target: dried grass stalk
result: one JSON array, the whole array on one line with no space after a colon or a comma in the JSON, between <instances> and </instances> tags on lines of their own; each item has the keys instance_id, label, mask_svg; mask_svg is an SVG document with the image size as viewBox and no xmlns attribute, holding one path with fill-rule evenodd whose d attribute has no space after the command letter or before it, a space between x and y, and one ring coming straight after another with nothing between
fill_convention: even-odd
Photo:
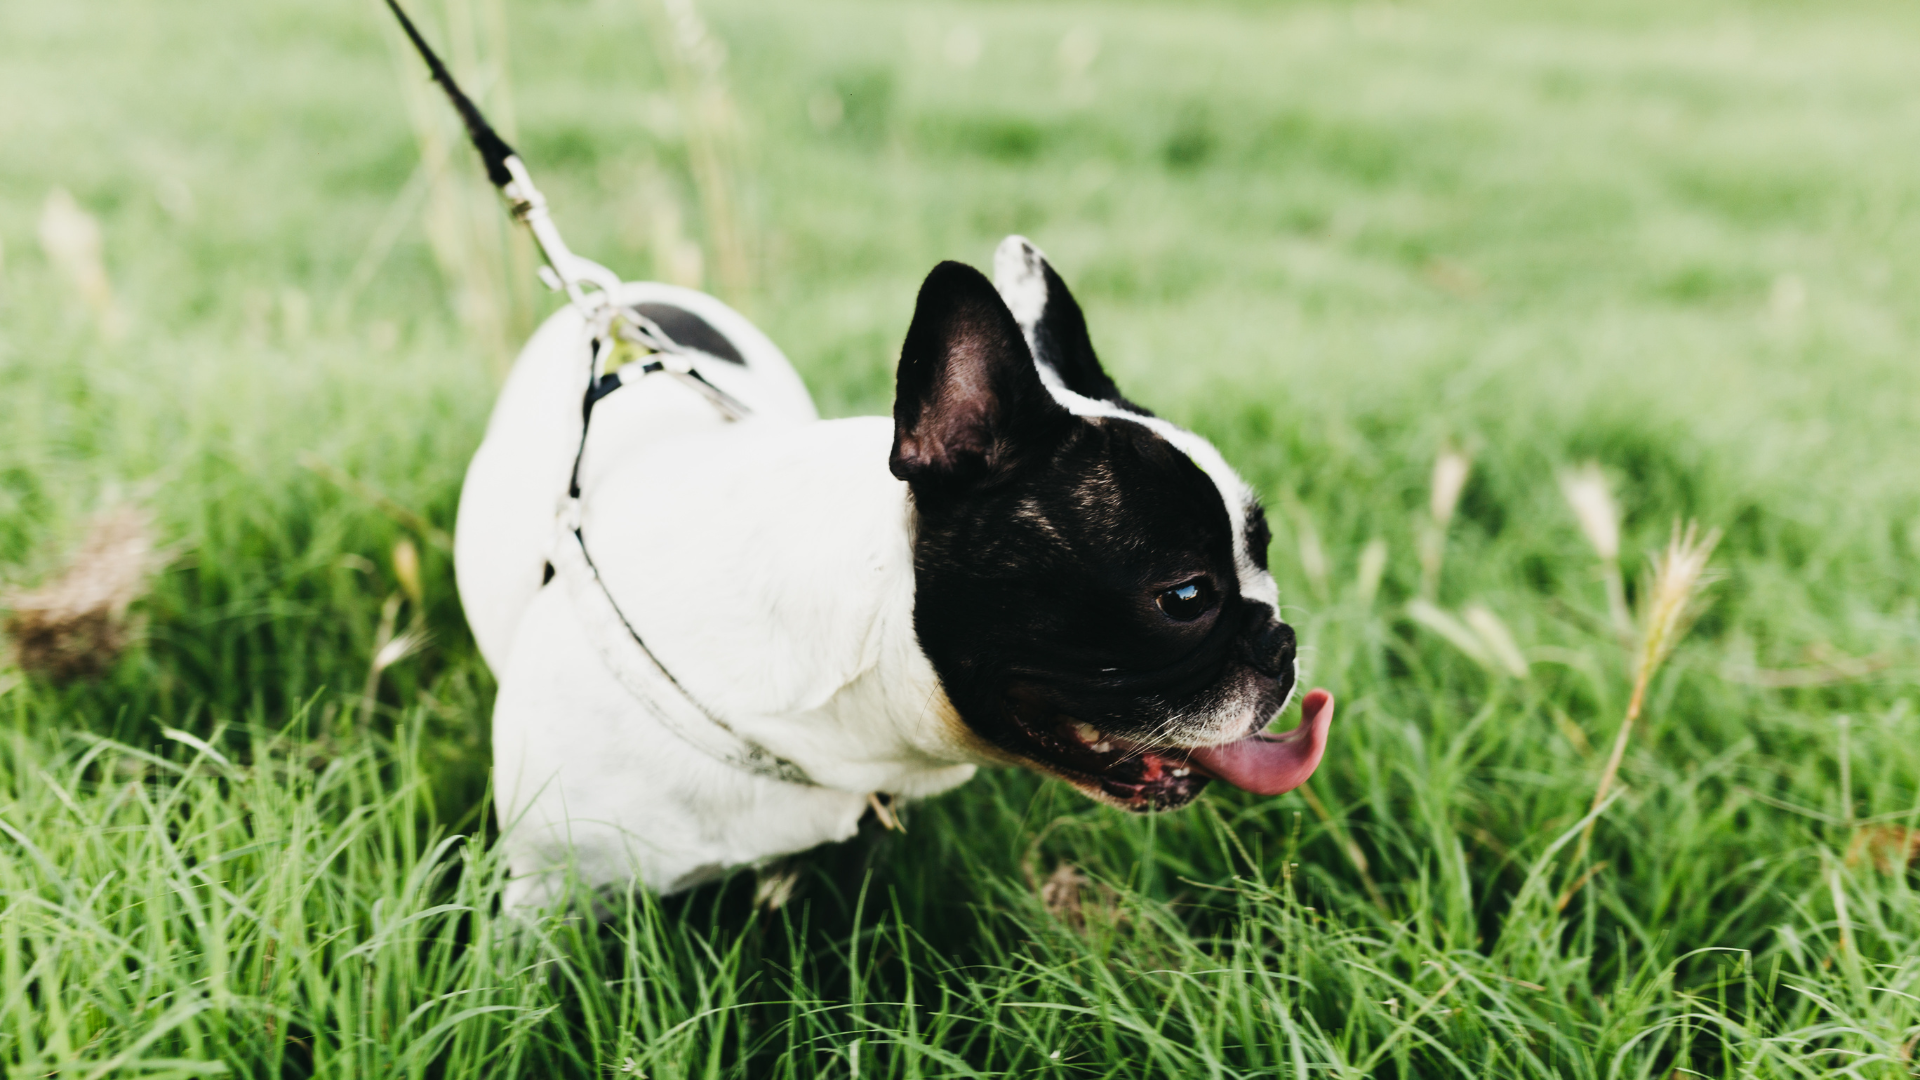
<instances>
[{"instance_id":1,"label":"dried grass stalk","mask_svg":"<svg viewBox=\"0 0 1920 1080\"><path fill-rule=\"evenodd\" d=\"M647 7L656 19L656 41L681 118L691 174L701 203L718 292L738 305L754 285L753 260L735 186L745 152L739 118L724 77L726 47L710 30L691 0L651 0Z\"/></svg>"},{"instance_id":2,"label":"dried grass stalk","mask_svg":"<svg viewBox=\"0 0 1920 1080\"><path fill-rule=\"evenodd\" d=\"M1436 459L1431 481L1429 510L1431 519L1421 535L1419 556L1422 566L1422 596L1436 596L1448 529L1471 472L1471 458L1458 451L1447 448Z\"/></svg>"},{"instance_id":3,"label":"dried grass stalk","mask_svg":"<svg viewBox=\"0 0 1920 1080\"><path fill-rule=\"evenodd\" d=\"M1862 828L1856 831L1845 855L1846 866L1853 867L1869 862L1880 872L1890 874L1900 872L1910 865L1920 865L1920 829L1903 826L1881 825Z\"/></svg>"},{"instance_id":4,"label":"dried grass stalk","mask_svg":"<svg viewBox=\"0 0 1920 1080\"><path fill-rule=\"evenodd\" d=\"M1446 640L1463 654L1492 675L1525 679L1530 673L1529 663L1504 622L1488 608L1478 604L1469 605L1465 611L1465 621L1446 610L1424 599L1416 598L1408 603L1406 610L1409 617Z\"/></svg>"},{"instance_id":5,"label":"dried grass stalk","mask_svg":"<svg viewBox=\"0 0 1920 1080\"><path fill-rule=\"evenodd\" d=\"M125 330L125 318L116 303L104 262L104 242L100 224L65 189L56 187L50 191L43 205L37 231L42 248L48 259L65 278L92 311L103 332L112 337L119 337Z\"/></svg>"},{"instance_id":6,"label":"dried grass stalk","mask_svg":"<svg viewBox=\"0 0 1920 1080\"><path fill-rule=\"evenodd\" d=\"M406 99L426 178L425 229L433 256L447 284L456 315L489 355L498 375L504 376L515 342L530 329L532 317L530 286L532 264L500 206L499 198L472 161L464 135L434 87L419 75L418 61L397 33L389 36L392 58ZM510 89L506 79L506 37L490 12L484 51L472 0L444 0L449 62L462 84L483 102L508 140L515 137Z\"/></svg>"},{"instance_id":7,"label":"dried grass stalk","mask_svg":"<svg viewBox=\"0 0 1920 1080\"><path fill-rule=\"evenodd\" d=\"M1316 597L1323 602L1329 597L1330 564L1323 544L1310 514L1303 505L1289 497L1289 512L1294 524L1298 544L1300 565Z\"/></svg>"},{"instance_id":8,"label":"dried grass stalk","mask_svg":"<svg viewBox=\"0 0 1920 1080\"><path fill-rule=\"evenodd\" d=\"M1442 452L1436 460L1432 478L1429 509L1434 522L1442 531L1448 527L1471 471L1471 459L1454 449Z\"/></svg>"},{"instance_id":9,"label":"dried grass stalk","mask_svg":"<svg viewBox=\"0 0 1920 1080\"><path fill-rule=\"evenodd\" d=\"M1077 931L1085 928L1085 914L1082 901L1082 893L1089 883L1076 866L1063 860L1039 887L1040 899L1048 912Z\"/></svg>"},{"instance_id":10,"label":"dried grass stalk","mask_svg":"<svg viewBox=\"0 0 1920 1080\"><path fill-rule=\"evenodd\" d=\"M1701 534L1695 522L1682 527L1676 522L1667 550L1655 556L1642 587L1639 618L1640 636L1634 686L1625 716L1600 779L1591 807L1596 812L1610 795L1631 733L1643 707L1645 692L1652 678L1703 608L1702 595L1715 578L1708 572L1708 561L1721 535L1717 528ZM1585 862L1595 822L1590 821L1583 831L1574 864ZM1559 907L1564 908L1574 889L1560 896Z\"/></svg>"},{"instance_id":11,"label":"dried grass stalk","mask_svg":"<svg viewBox=\"0 0 1920 1080\"><path fill-rule=\"evenodd\" d=\"M1494 612L1482 605L1470 604L1463 610L1464 619L1485 645L1487 653L1505 673L1517 679L1525 679L1530 671L1529 663L1506 624Z\"/></svg>"},{"instance_id":12,"label":"dried grass stalk","mask_svg":"<svg viewBox=\"0 0 1920 1080\"><path fill-rule=\"evenodd\" d=\"M1573 511L1584 535L1603 561L1613 563L1618 561L1620 536L1619 517L1604 474L1597 461L1589 461L1577 468L1562 471L1558 478L1563 494Z\"/></svg>"},{"instance_id":13,"label":"dried grass stalk","mask_svg":"<svg viewBox=\"0 0 1920 1080\"><path fill-rule=\"evenodd\" d=\"M369 723L376 705L380 680L386 670L419 652L427 646L431 639L430 633L420 626L420 607L416 603L411 626L405 631L396 633L398 616L404 599L403 592L396 592L389 595L383 604L380 621L376 631L373 654L362 692L359 719L362 728Z\"/></svg>"},{"instance_id":14,"label":"dried grass stalk","mask_svg":"<svg viewBox=\"0 0 1920 1080\"><path fill-rule=\"evenodd\" d=\"M1368 541L1361 554L1356 575L1356 596L1361 607L1370 607L1378 593L1388 561L1388 547L1385 540L1376 536Z\"/></svg>"},{"instance_id":15,"label":"dried grass stalk","mask_svg":"<svg viewBox=\"0 0 1920 1080\"><path fill-rule=\"evenodd\" d=\"M1652 674L1662 665L1704 607L1703 592L1717 577L1708 572L1708 561L1722 534L1715 528L1701 535L1697 523L1690 522L1683 528L1676 523L1666 551L1654 557L1643 587L1640 648L1633 703L1637 705Z\"/></svg>"},{"instance_id":16,"label":"dried grass stalk","mask_svg":"<svg viewBox=\"0 0 1920 1080\"><path fill-rule=\"evenodd\" d=\"M22 669L58 682L97 677L108 670L134 636L129 617L130 606L145 594L150 576L164 562L154 542L150 512L133 505L121 505L96 516L80 549L56 577L35 589L13 592L6 599L5 632L12 643L14 658Z\"/></svg>"},{"instance_id":17,"label":"dried grass stalk","mask_svg":"<svg viewBox=\"0 0 1920 1080\"><path fill-rule=\"evenodd\" d=\"M776 912L787 906L798 894L802 879L802 865L795 859L780 859L757 870L753 903L757 910L768 913ZM621 1071L632 1072L638 1071L629 1067ZM626 1062L631 1065L633 1060L629 1057Z\"/></svg>"},{"instance_id":18,"label":"dried grass stalk","mask_svg":"<svg viewBox=\"0 0 1920 1080\"><path fill-rule=\"evenodd\" d=\"M392 554L392 562L395 576L407 598L418 608L424 607L424 597L418 549L411 539L403 538L395 544Z\"/></svg>"},{"instance_id":19,"label":"dried grass stalk","mask_svg":"<svg viewBox=\"0 0 1920 1080\"><path fill-rule=\"evenodd\" d=\"M1490 672L1498 671L1497 663L1487 651L1484 643L1474 631L1451 613L1424 599L1416 598L1407 604L1407 614L1411 619L1437 634L1477 664Z\"/></svg>"},{"instance_id":20,"label":"dried grass stalk","mask_svg":"<svg viewBox=\"0 0 1920 1080\"><path fill-rule=\"evenodd\" d=\"M1559 479L1563 494L1573 511L1581 529L1600 560L1607 593L1610 615L1616 632L1624 642L1632 637L1632 620L1626 604L1623 583L1619 569L1620 517L1607 480L1598 462L1590 461L1575 469L1561 471Z\"/></svg>"}]
</instances>

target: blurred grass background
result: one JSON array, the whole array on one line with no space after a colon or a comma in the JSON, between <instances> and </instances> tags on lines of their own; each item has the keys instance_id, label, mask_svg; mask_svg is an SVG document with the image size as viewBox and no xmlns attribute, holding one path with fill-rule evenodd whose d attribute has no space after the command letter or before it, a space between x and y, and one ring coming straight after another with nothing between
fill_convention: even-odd
<instances>
[{"instance_id":1,"label":"blurred grass background","mask_svg":"<svg viewBox=\"0 0 1920 1080\"><path fill-rule=\"evenodd\" d=\"M1920 14L1886 3L937 4L479 0L416 4L423 23L517 140L576 249L625 273L704 284L745 309L789 352L828 415L883 411L918 279L942 257L979 263L1012 230L1041 243L1083 302L1105 363L1128 394L1212 437L1274 508L1274 563L1312 674L1344 702L1312 812L1300 794L1262 801L1221 792L1183 816L1126 819L1019 774L990 775L916 813L910 840L884 850L863 904L825 886L783 918L744 920L739 886L666 906L638 900L606 926L501 927L489 915L500 873L482 837L490 680L468 640L438 545L512 344L545 310L473 162L377 3L85 2L0 8L0 579L27 586L55 570L93 511L127 497L151 506L174 559L143 606L146 638L101 680L67 687L0 671L0 1060L19 1075L975 1075L1909 1076L1920 1031L1920 914L1905 850L1919 801L1920 552L1920 253ZM1684 515L1724 529L1714 604L1654 687L1580 890L1568 854L1632 684L1593 560L1554 479L1557 468L1599 459L1621 499L1629 574ZM1493 611L1529 661L1516 679L1411 620L1434 457L1450 447L1473 458L1433 602ZM429 647L388 671L370 724L359 704L402 536L420 545ZM99 221L112 311L86 304L38 239L55 187ZM1378 580L1360 565L1372 540L1388 553Z\"/></svg>"}]
</instances>

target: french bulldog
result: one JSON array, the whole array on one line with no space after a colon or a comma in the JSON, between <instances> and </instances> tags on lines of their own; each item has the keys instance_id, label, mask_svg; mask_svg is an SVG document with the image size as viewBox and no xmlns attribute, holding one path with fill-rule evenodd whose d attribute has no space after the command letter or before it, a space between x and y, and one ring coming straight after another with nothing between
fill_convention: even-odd
<instances>
[{"instance_id":1,"label":"french bulldog","mask_svg":"<svg viewBox=\"0 0 1920 1080\"><path fill-rule=\"evenodd\" d=\"M493 719L495 800L512 876L506 903L531 908L554 902L566 881L671 892L854 834L865 812L953 789L986 765L1029 767L1127 812L1170 810L1188 804L1213 780L1272 795L1304 783L1322 758L1334 706L1325 690L1305 694L1301 726L1281 737L1263 734L1295 691L1296 644L1267 567L1268 527L1257 498L1208 442L1124 398L1097 360L1080 307L1039 250L1017 235L998 246L992 280L960 262L941 263L924 280L899 358L894 416L822 420L782 352L743 317L710 295L656 283L627 284L617 296L694 354L704 377L752 411L730 420L684 379L637 378L597 402L582 446L588 329L578 311L563 308L538 330L515 365L464 482L455 537L456 579L472 631L499 684ZM618 650L642 642L654 681L639 689ZM568 528L591 556L560 559Z\"/></svg>"}]
</instances>

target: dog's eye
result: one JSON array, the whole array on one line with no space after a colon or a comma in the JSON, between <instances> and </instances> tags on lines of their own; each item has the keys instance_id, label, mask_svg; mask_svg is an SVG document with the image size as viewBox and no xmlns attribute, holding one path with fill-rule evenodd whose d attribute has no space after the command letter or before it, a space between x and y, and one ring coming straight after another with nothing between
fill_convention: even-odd
<instances>
[{"instance_id":1,"label":"dog's eye","mask_svg":"<svg viewBox=\"0 0 1920 1080\"><path fill-rule=\"evenodd\" d=\"M1161 592L1156 599L1158 606L1168 617L1181 621L1190 621L1199 617L1212 607L1216 598L1216 593L1210 582L1203 578L1196 578Z\"/></svg>"}]
</instances>

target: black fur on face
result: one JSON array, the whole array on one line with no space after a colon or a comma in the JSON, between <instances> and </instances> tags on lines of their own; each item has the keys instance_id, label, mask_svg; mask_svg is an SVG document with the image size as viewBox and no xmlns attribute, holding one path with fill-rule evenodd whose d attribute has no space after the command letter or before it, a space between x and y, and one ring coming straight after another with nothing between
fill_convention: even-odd
<instances>
[{"instance_id":1,"label":"black fur on face","mask_svg":"<svg viewBox=\"0 0 1920 1080\"><path fill-rule=\"evenodd\" d=\"M1043 260L1047 281L1045 311L1027 333L984 276L956 262L939 265L924 284L900 363L892 471L911 485L915 508L916 632L952 703L973 731L1002 750L1103 799L1133 809L1168 808L1190 802L1208 780L1188 767L1183 748L1228 742L1264 728L1292 690L1294 639L1268 603L1242 596L1235 532L1220 486L1156 428L1129 418L1071 413L1043 384L1027 336L1071 392L1127 408L1094 357L1079 308ZM1265 525L1254 506L1246 516L1248 534Z\"/></svg>"}]
</instances>

